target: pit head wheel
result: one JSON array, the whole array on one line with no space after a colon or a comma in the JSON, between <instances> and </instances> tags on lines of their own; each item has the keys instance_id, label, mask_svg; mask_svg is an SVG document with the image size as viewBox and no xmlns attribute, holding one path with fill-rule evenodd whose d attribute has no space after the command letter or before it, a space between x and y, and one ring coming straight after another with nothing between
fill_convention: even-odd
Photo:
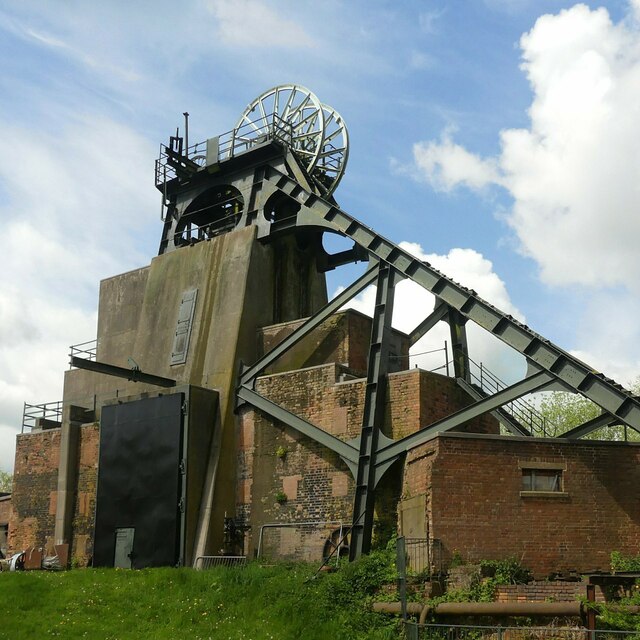
<instances>
[{"instance_id":1,"label":"pit head wheel","mask_svg":"<svg viewBox=\"0 0 640 640\"><path fill-rule=\"evenodd\" d=\"M340 115L331 107L321 103L311 91L299 85L292 84L276 86L263 93L246 107L236 125L234 132L235 141L248 147L263 140L276 139L287 144L302 164L321 195L327 197L333 193L344 173L348 154L348 134L346 126Z\"/></svg>"},{"instance_id":2,"label":"pit head wheel","mask_svg":"<svg viewBox=\"0 0 640 640\"><path fill-rule=\"evenodd\" d=\"M315 166L312 172L313 177L323 195L327 196L334 192L343 176L348 158L348 131L342 118L338 112L328 105L322 104L324 116L324 132L322 148Z\"/></svg>"},{"instance_id":3,"label":"pit head wheel","mask_svg":"<svg viewBox=\"0 0 640 640\"><path fill-rule=\"evenodd\" d=\"M299 85L281 85L268 90L262 94L247 106L236 125L236 140L249 143L270 136L286 142L301 160L306 170L310 173L317 161L322 149L324 126L324 115L320 102L312 92Z\"/></svg>"}]
</instances>

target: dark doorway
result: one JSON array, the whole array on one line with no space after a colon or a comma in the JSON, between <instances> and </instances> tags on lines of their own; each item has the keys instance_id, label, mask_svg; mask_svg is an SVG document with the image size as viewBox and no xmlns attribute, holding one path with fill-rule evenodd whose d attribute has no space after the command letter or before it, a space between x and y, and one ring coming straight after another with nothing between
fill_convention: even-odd
<instances>
[{"instance_id":1,"label":"dark doorway","mask_svg":"<svg viewBox=\"0 0 640 640\"><path fill-rule=\"evenodd\" d=\"M177 393L169 395L103 407L101 419L100 444L94 548L94 566L129 566L133 568L176 565L180 562L181 488L181 474L184 394Z\"/></svg>"}]
</instances>

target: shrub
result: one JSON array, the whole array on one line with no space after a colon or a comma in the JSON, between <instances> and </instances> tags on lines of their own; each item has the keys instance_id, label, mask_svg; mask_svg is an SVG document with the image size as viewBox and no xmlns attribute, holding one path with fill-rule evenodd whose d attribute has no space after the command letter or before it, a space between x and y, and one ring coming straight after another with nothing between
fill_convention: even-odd
<instances>
[{"instance_id":1,"label":"shrub","mask_svg":"<svg viewBox=\"0 0 640 640\"><path fill-rule=\"evenodd\" d=\"M625 556L618 551L612 551L610 556L611 562L611 568L613 572L618 571L631 571L636 572L640 571L640 555L636 556Z\"/></svg>"}]
</instances>

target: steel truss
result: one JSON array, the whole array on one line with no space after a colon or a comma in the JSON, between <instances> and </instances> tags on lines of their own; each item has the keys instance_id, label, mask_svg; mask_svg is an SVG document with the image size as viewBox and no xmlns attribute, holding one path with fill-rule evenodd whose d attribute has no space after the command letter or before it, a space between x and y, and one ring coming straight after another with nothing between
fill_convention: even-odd
<instances>
[{"instance_id":1,"label":"steel truss","mask_svg":"<svg viewBox=\"0 0 640 640\"><path fill-rule=\"evenodd\" d=\"M503 409L506 404L532 392L555 389L579 393L601 407L603 414L558 437L580 438L605 425L623 424L640 431L640 402L628 391L484 300L474 291L455 282L429 264L416 258L342 210L334 204L303 188L299 183L268 165L262 177L262 188L270 192L278 190L296 201L301 206L294 220L288 223L292 228L311 227L339 234L351 240L369 255L369 267L363 275L257 362L241 371L237 391L238 406L247 403L266 415L313 439L334 452L347 464L356 481L350 553L352 559L370 550L375 488L386 471L410 450L487 412L494 413L513 435L531 437L531 432ZM364 289L377 282L377 296L373 319L361 436L350 442L341 440L273 402L256 391L256 381L266 368ZM414 343L442 320L450 325L455 375L458 383L476 402L399 440L391 440L381 432L387 379L388 349L395 285L406 277L436 296L435 310L410 333L410 344ZM528 375L522 380L491 395L477 388L471 382L465 324L469 319L526 357L529 368Z\"/></svg>"}]
</instances>

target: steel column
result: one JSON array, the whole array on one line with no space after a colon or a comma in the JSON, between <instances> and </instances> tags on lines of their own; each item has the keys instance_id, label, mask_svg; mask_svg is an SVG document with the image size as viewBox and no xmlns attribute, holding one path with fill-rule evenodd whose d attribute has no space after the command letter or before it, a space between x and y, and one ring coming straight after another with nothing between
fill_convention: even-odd
<instances>
[{"instance_id":1,"label":"steel column","mask_svg":"<svg viewBox=\"0 0 640 640\"><path fill-rule=\"evenodd\" d=\"M363 553L368 553L371 545L375 492L375 471L380 429L384 419L384 410L386 394L390 336L396 274L394 269L386 263L380 263L377 282L376 301L373 318L360 445L356 482L350 545L350 560L357 559Z\"/></svg>"},{"instance_id":2,"label":"steel column","mask_svg":"<svg viewBox=\"0 0 640 640\"><path fill-rule=\"evenodd\" d=\"M448 312L448 308L447 305L438 302L433 312L418 325L412 331L409 336L410 345L412 346L434 327L438 322L445 318Z\"/></svg>"},{"instance_id":3,"label":"steel column","mask_svg":"<svg viewBox=\"0 0 640 640\"><path fill-rule=\"evenodd\" d=\"M452 355L455 377L463 380L469 383L471 382L469 366L468 344L465 324L466 320L459 311L450 307L448 309L447 319L450 329L452 351Z\"/></svg>"}]
</instances>

